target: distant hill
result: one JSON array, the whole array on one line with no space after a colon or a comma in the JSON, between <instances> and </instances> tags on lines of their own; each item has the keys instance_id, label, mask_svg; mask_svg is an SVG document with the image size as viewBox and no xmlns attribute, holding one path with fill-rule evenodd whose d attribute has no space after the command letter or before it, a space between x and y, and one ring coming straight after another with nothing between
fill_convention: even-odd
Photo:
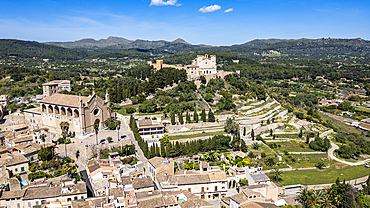
<instances>
[{"instance_id":1,"label":"distant hill","mask_svg":"<svg viewBox=\"0 0 370 208\"><path fill-rule=\"evenodd\" d=\"M110 50L120 50L136 48L139 49L164 50L168 50L174 52L180 50L197 48L202 47L209 47L204 45L193 45L180 38L170 42L162 40L157 41L153 41L143 40L138 39L134 41L123 38L110 36L106 39L95 40L93 39L84 39L72 42L46 42L46 44L67 48L78 49L97 50L101 51Z\"/></svg>"},{"instance_id":2,"label":"distant hill","mask_svg":"<svg viewBox=\"0 0 370 208\"><path fill-rule=\"evenodd\" d=\"M92 55L88 51L84 50L68 49L60 47L44 44L32 41L26 41L10 39L0 39L0 56L16 56L20 57L25 58L39 57L47 59L57 59L74 60L83 58Z\"/></svg>"}]
</instances>

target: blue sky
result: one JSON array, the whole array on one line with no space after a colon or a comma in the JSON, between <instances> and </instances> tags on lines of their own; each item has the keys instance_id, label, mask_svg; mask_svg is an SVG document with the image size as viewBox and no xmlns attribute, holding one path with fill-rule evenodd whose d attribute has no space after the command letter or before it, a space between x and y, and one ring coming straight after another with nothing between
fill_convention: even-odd
<instances>
[{"instance_id":1,"label":"blue sky","mask_svg":"<svg viewBox=\"0 0 370 208\"><path fill-rule=\"evenodd\" d=\"M255 39L280 38L290 39L307 38L357 38L370 39L370 0L364 0L303 0L299 1L285 0L151 0L59 0L26 1L16 0L0 0L0 38L11 38L43 42L48 41L72 41L84 38L91 38L98 39L113 36L123 37L128 39L163 40L172 41L180 37L193 44L227 45L240 44Z\"/></svg>"}]
</instances>

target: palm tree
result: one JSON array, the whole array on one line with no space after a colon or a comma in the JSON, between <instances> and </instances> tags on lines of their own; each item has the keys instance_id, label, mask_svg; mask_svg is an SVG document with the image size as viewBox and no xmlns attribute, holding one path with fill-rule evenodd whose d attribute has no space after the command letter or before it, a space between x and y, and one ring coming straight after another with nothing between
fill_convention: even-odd
<instances>
[{"instance_id":1,"label":"palm tree","mask_svg":"<svg viewBox=\"0 0 370 208\"><path fill-rule=\"evenodd\" d=\"M274 177L277 182L278 182L279 178L281 178L283 173L281 170L277 169L275 169L274 172Z\"/></svg>"},{"instance_id":2,"label":"palm tree","mask_svg":"<svg viewBox=\"0 0 370 208\"><path fill-rule=\"evenodd\" d=\"M322 202L321 207L326 208L332 208L336 207L332 202L330 198L332 197L328 194L325 194L323 198L322 196Z\"/></svg>"},{"instance_id":3,"label":"palm tree","mask_svg":"<svg viewBox=\"0 0 370 208\"><path fill-rule=\"evenodd\" d=\"M301 203L303 208L309 208L310 206L310 201L309 201L311 193L307 188L305 188L299 192L300 203Z\"/></svg>"},{"instance_id":4,"label":"palm tree","mask_svg":"<svg viewBox=\"0 0 370 208\"><path fill-rule=\"evenodd\" d=\"M41 134L40 137L41 140L43 141L44 145L45 161L47 160L46 151L45 145L46 139L46 135L45 134Z\"/></svg>"},{"instance_id":5,"label":"palm tree","mask_svg":"<svg viewBox=\"0 0 370 208\"><path fill-rule=\"evenodd\" d=\"M320 190L316 190L318 191L312 191L312 194L310 196L310 203L311 207L321 207L321 205L323 201L323 192Z\"/></svg>"},{"instance_id":6,"label":"palm tree","mask_svg":"<svg viewBox=\"0 0 370 208\"><path fill-rule=\"evenodd\" d=\"M65 145L65 151L66 157L68 157L67 153L67 149L66 146L67 140L66 140L68 135L69 125L69 123L67 122L61 122L60 125L62 131L62 135Z\"/></svg>"},{"instance_id":7,"label":"palm tree","mask_svg":"<svg viewBox=\"0 0 370 208\"><path fill-rule=\"evenodd\" d=\"M96 145L98 145L98 138L97 137L99 129L99 124L94 124L94 126L93 126L95 131L96 139Z\"/></svg>"},{"instance_id":8,"label":"palm tree","mask_svg":"<svg viewBox=\"0 0 370 208\"><path fill-rule=\"evenodd\" d=\"M126 151L126 155L127 157L127 152L129 148L130 147L126 144L124 147L124 150Z\"/></svg>"}]
</instances>

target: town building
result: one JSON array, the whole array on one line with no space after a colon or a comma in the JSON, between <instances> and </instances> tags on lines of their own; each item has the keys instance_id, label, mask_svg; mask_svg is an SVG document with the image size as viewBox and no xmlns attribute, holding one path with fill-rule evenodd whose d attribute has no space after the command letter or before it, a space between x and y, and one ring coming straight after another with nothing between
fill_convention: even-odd
<instances>
[{"instance_id":1,"label":"town building","mask_svg":"<svg viewBox=\"0 0 370 208\"><path fill-rule=\"evenodd\" d=\"M149 177L143 176L145 177L138 177L133 179L132 181L132 185L134 189L135 193L146 191L153 191L154 189L154 184L151 178Z\"/></svg>"},{"instance_id":2,"label":"town building","mask_svg":"<svg viewBox=\"0 0 370 208\"><path fill-rule=\"evenodd\" d=\"M164 131L164 126L163 124L150 119L145 119L141 120L138 120L137 123L138 130L140 134L140 136L144 139L152 139L153 137L156 138L163 138L165 132Z\"/></svg>"},{"instance_id":3,"label":"town building","mask_svg":"<svg viewBox=\"0 0 370 208\"><path fill-rule=\"evenodd\" d=\"M174 175L174 163L173 159L168 159L160 157L155 157L150 159L149 158L147 165L148 163L148 167L147 168L151 174L152 179L155 180L155 178L157 174L162 172L166 172L167 174Z\"/></svg>"},{"instance_id":4,"label":"town building","mask_svg":"<svg viewBox=\"0 0 370 208\"><path fill-rule=\"evenodd\" d=\"M221 171L207 171L209 172L196 173L192 174L174 175L170 175L165 172L158 173L156 177L156 181L157 186L160 191L169 191L186 190L194 194L200 198L206 200L220 199L226 196L227 192L227 188L228 180L225 172Z\"/></svg>"},{"instance_id":5,"label":"town building","mask_svg":"<svg viewBox=\"0 0 370 208\"><path fill-rule=\"evenodd\" d=\"M136 194L138 203L138 208L157 207L161 207L165 208L169 207L180 208L188 208L192 207L203 208L213 208L212 204L200 199L196 196L190 192L185 190L175 191L162 192L157 190L153 191L141 192Z\"/></svg>"},{"instance_id":6,"label":"town building","mask_svg":"<svg viewBox=\"0 0 370 208\"><path fill-rule=\"evenodd\" d=\"M0 166L3 167L3 166L14 175L18 175L22 173L27 173L28 171L29 165L29 161L24 155L20 154L15 154L7 153L0 158Z\"/></svg>"},{"instance_id":7,"label":"town building","mask_svg":"<svg viewBox=\"0 0 370 208\"><path fill-rule=\"evenodd\" d=\"M44 97L48 97L52 95L61 91L67 90L65 91L71 91L71 85L69 80L55 80L47 83L45 83L41 86L43 86L43 95Z\"/></svg>"},{"instance_id":8,"label":"town building","mask_svg":"<svg viewBox=\"0 0 370 208\"><path fill-rule=\"evenodd\" d=\"M87 97L72 95L61 94L57 93L45 98L40 101L40 108L36 108L25 112L26 122L30 122L32 128L48 128L50 133L56 134L60 135L62 131L60 127L61 122L69 122L69 132L78 137L94 132L94 124L98 124L101 130L104 126L104 121L108 118L109 114L107 108L109 101L109 96L107 93L105 99L100 98L94 91L92 96Z\"/></svg>"}]
</instances>

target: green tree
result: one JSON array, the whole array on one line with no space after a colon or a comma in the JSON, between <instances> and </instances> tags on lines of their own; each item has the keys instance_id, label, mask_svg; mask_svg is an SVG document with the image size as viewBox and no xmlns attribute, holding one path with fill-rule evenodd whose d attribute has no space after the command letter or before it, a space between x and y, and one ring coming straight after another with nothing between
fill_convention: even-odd
<instances>
[{"instance_id":1,"label":"green tree","mask_svg":"<svg viewBox=\"0 0 370 208\"><path fill-rule=\"evenodd\" d=\"M62 136L64 141L65 147L65 151L67 159L68 157L66 143L67 145L67 138L69 127L69 123L67 122L61 122L60 125L62 132Z\"/></svg>"},{"instance_id":2,"label":"green tree","mask_svg":"<svg viewBox=\"0 0 370 208\"><path fill-rule=\"evenodd\" d=\"M184 124L183 115L183 114L181 111L179 114L179 120L180 124Z\"/></svg>"},{"instance_id":3,"label":"green tree","mask_svg":"<svg viewBox=\"0 0 370 208\"><path fill-rule=\"evenodd\" d=\"M251 136L253 141L255 140L254 128L253 130L252 128L251 132Z\"/></svg>"},{"instance_id":4,"label":"green tree","mask_svg":"<svg viewBox=\"0 0 370 208\"><path fill-rule=\"evenodd\" d=\"M277 169L275 169L274 172L274 178L278 183L279 179L281 179L283 174L281 170Z\"/></svg>"},{"instance_id":5,"label":"green tree","mask_svg":"<svg viewBox=\"0 0 370 208\"><path fill-rule=\"evenodd\" d=\"M246 136L246 127L244 127L243 130L243 136Z\"/></svg>"},{"instance_id":6,"label":"green tree","mask_svg":"<svg viewBox=\"0 0 370 208\"><path fill-rule=\"evenodd\" d=\"M96 138L96 145L98 145L98 136L99 128L99 124L94 124L93 127L95 132Z\"/></svg>"},{"instance_id":7,"label":"green tree","mask_svg":"<svg viewBox=\"0 0 370 208\"><path fill-rule=\"evenodd\" d=\"M201 118L203 122L206 122L207 121L206 117L206 113L204 108L201 113Z\"/></svg>"},{"instance_id":8,"label":"green tree","mask_svg":"<svg viewBox=\"0 0 370 208\"><path fill-rule=\"evenodd\" d=\"M174 125L176 124L175 119L175 113L173 112L171 112L171 124Z\"/></svg>"},{"instance_id":9,"label":"green tree","mask_svg":"<svg viewBox=\"0 0 370 208\"><path fill-rule=\"evenodd\" d=\"M197 124L199 120L198 114L195 108L194 110L194 116L193 114L194 120Z\"/></svg>"},{"instance_id":10,"label":"green tree","mask_svg":"<svg viewBox=\"0 0 370 208\"><path fill-rule=\"evenodd\" d=\"M42 140L44 144L44 150L46 150L46 146L45 148L46 144L45 146L46 140L46 135L45 134L41 134L40 137L41 141ZM46 151L44 151L45 155L44 160L47 161Z\"/></svg>"},{"instance_id":11,"label":"green tree","mask_svg":"<svg viewBox=\"0 0 370 208\"><path fill-rule=\"evenodd\" d=\"M187 110L186 117L186 123L190 123L192 121L190 119L190 115L188 111Z\"/></svg>"},{"instance_id":12,"label":"green tree","mask_svg":"<svg viewBox=\"0 0 370 208\"><path fill-rule=\"evenodd\" d=\"M213 111L212 113L212 109L209 109L208 116L208 122L215 122L215 117Z\"/></svg>"}]
</instances>

